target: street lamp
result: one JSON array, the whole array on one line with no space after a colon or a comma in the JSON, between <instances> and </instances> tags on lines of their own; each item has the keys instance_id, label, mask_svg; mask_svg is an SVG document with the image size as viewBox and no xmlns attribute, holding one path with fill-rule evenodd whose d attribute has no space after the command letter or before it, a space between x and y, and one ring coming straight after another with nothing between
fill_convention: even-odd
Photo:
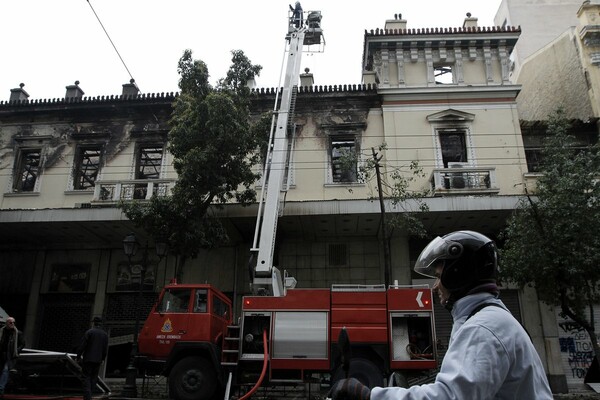
<instances>
[{"instance_id":1,"label":"street lamp","mask_svg":"<svg viewBox=\"0 0 600 400\"><path fill-rule=\"evenodd\" d=\"M137 397L137 387L136 385L137 371L135 364L135 359L138 353L138 345L137 347L140 318L140 310L143 292L146 271L148 264L148 244L146 241L146 246L144 251L143 260L140 266L140 276L138 292L134 306L136 314L134 333L129 365L126 371L126 379L122 394L126 397ZM123 247L125 255L128 257L129 267L132 270L131 258L135 255L140 246L134 233L130 233L123 239ZM164 240L160 239L155 242L156 252L159 258L159 262L168 253L168 243Z\"/></svg>"},{"instance_id":2,"label":"street lamp","mask_svg":"<svg viewBox=\"0 0 600 400\"><path fill-rule=\"evenodd\" d=\"M167 241L163 238L161 238L156 241L155 245L156 249L156 253L159 258L159 262L164 257L165 257L168 252L168 245Z\"/></svg>"},{"instance_id":3,"label":"street lamp","mask_svg":"<svg viewBox=\"0 0 600 400\"><path fill-rule=\"evenodd\" d=\"M139 242L138 244L137 239L134 233L130 233L124 238L123 242L123 246L125 255L128 257L129 261L130 265L131 263L131 257L135 255L139 247Z\"/></svg>"},{"instance_id":4,"label":"street lamp","mask_svg":"<svg viewBox=\"0 0 600 400\"><path fill-rule=\"evenodd\" d=\"M129 363L126 370L126 379L122 394L126 397L137 397L137 387L136 382L137 374L137 370L134 364L136 355L137 357L137 337L139 325L139 305L138 298L136 298L135 310L136 314L136 323L133 340ZM139 244L134 233L130 233L123 239L123 247L125 255L128 257L129 269L132 270L131 258L136 254ZM141 278L140 281L138 297L140 297L143 289L143 282ZM142 266L142 271L144 271L144 266Z\"/></svg>"}]
</instances>

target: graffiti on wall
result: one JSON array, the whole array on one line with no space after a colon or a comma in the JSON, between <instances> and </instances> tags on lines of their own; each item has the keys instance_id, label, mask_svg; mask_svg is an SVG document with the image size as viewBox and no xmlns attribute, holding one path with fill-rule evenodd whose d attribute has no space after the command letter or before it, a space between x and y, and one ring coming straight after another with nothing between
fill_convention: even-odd
<instances>
[{"instance_id":1,"label":"graffiti on wall","mask_svg":"<svg viewBox=\"0 0 600 400\"><path fill-rule=\"evenodd\" d=\"M591 364L594 357L592 345L587 332L578 324L566 318L559 317L559 339L560 349L566 374L568 380L579 380L582 384L587 371Z\"/></svg>"}]
</instances>

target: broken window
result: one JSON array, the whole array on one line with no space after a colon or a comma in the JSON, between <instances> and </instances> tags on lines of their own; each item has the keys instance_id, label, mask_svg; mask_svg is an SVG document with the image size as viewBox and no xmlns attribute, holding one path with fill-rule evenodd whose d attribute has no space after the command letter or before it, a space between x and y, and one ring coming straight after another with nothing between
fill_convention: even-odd
<instances>
[{"instance_id":1,"label":"broken window","mask_svg":"<svg viewBox=\"0 0 600 400\"><path fill-rule=\"evenodd\" d=\"M356 136L346 136L336 135L331 137L330 146L330 151L332 182L335 183L348 183L357 182L357 172L358 152L356 140Z\"/></svg>"},{"instance_id":2,"label":"broken window","mask_svg":"<svg viewBox=\"0 0 600 400\"><path fill-rule=\"evenodd\" d=\"M13 186L13 190L17 192L34 192L36 182L40 171L41 149L22 149L19 154L17 164L16 172Z\"/></svg>"},{"instance_id":3,"label":"broken window","mask_svg":"<svg viewBox=\"0 0 600 400\"><path fill-rule=\"evenodd\" d=\"M146 180L159 179L161 170L163 155L163 144L145 144L139 146L136 154L135 177L136 180ZM134 194L134 199L146 199L148 192L148 183L140 183L135 185Z\"/></svg>"},{"instance_id":4,"label":"broken window","mask_svg":"<svg viewBox=\"0 0 600 400\"><path fill-rule=\"evenodd\" d=\"M135 179L159 179L161 169L163 153L163 147L161 143L156 145L143 145L138 148L136 163Z\"/></svg>"},{"instance_id":5,"label":"broken window","mask_svg":"<svg viewBox=\"0 0 600 400\"><path fill-rule=\"evenodd\" d=\"M443 164L445 168L455 169L464 167L468 160L467 156L466 133L463 129L448 129L439 131L439 138ZM468 174L457 172L444 173L444 186L448 189L462 189L470 186L468 179Z\"/></svg>"},{"instance_id":6,"label":"broken window","mask_svg":"<svg viewBox=\"0 0 600 400\"><path fill-rule=\"evenodd\" d=\"M453 74L453 65L450 63L446 63L442 64L438 64L434 65L434 77L436 84L451 84L455 82Z\"/></svg>"},{"instance_id":7,"label":"broken window","mask_svg":"<svg viewBox=\"0 0 600 400\"><path fill-rule=\"evenodd\" d=\"M74 174L74 181L73 188L76 190L87 190L95 187L95 181L97 180L100 168L100 164L102 156L102 148L99 146L95 147L85 147L79 148L76 156Z\"/></svg>"},{"instance_id":8,"label":"broken window","mask_svg":"<svg viewBox=\"0 0 600 400\"><path fill-rule=\"evenodd\" d=\"M449 163L466 163L468 160L467 156L466 133L464 130L458 129L450 129L439 131L439 137L444 168L449 168Z\"/></svg>"}]
</instances>

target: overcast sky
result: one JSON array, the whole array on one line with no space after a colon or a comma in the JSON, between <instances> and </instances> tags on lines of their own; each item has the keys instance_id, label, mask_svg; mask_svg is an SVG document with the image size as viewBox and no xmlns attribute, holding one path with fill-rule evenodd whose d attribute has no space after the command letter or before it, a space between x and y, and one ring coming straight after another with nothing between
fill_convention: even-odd
<instances>
[{"instance_id":1,"label":"overcast sky","mask_svg":"<svg viewBox=\"0 0 600 400\"><path fill-rule=\"evenodd\" d=\"M22 82L31 99L64 98L65 87L79 80L85 96L118 95L132 76L143 93L178 92L177 62L185 49L192 49L194 58L203 60L208 66L211 84L224 76L231 62L231 50L243 50L253 63L264 66L256 85L260 87L275 87L279 85L287 30L288 5L295 3L281 0L88 0L0 0L0 101L9 99L11 90ZM303 54L302 69L309 67L317 85L356 84L361 83L361 62L364 31L384 27L385 19L392 19L400 12L410 28L461 27L467 12L478 18L479 26L491 26L501 0L372 0L361 2L334 0L303 0L303 10L321 10L325 45L322 53ZM126 70L93 11L99 18L126 65Z\"/></svg>"}]
</instances>

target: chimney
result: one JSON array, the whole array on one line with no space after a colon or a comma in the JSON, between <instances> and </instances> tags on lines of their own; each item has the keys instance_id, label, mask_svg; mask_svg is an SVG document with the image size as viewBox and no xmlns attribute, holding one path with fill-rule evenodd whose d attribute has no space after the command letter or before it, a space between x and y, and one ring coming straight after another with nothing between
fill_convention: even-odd
<instances>
[{"instance_id":1,"label":"chimney","mask_svg":"<svg viewBox=\"0 0 600 400\"><path fill-rule=\"evenodd\" d=\"M377 74L375 71L370 71L364 70L366 71L363 71L362 79L362 83L366 85L376 85L380 82L379 81Z\"/></svg>"},{"instance_id":2,"label":"chimney","mask_svg":"<svg viewBox=\"0 0 600 400\"><path fill-rule=\"evenodd\" d=\"M133 78L128 82L130 83L124 84L122 86L122 97L125 98L136 98L139 93L139 89L137 85L136 86L135 81Z\"/></svg>"},{"instance_id":3,"label":"chimney","mask_svg":"<svg viewBox=\"0 0 600 400\"><path fill-rule=\"evenodd\" d=\"M476 28L478 25L477 20L478 22L478 18L474 17L471 17L471 13L469 12L467 12L466 17L463 24L463 28Z\"/></svg>"},{"instance_id":4,"label":"chimney","mask_svg":"<svg viewBox=\"0 0 600 400\"><path fill-rule=\"evenodd\" d=\"M79 87L79 81L75 81L74 85L72 85L66 86L66 90L65 99L80 99L82 98L84 94L83 90Z\"/></svg>"},{"instance_id":5,"label":"chimney","mask_svg":"<svg viewBox=\"0 0 600 400\"><path fill-rule=\"evenodd\" d=\"M305 68L305 72L304 74L300 74L300 86L305 86L312 87L314 84L314 77L309 68Z\"/></svg>"},{"instance_id":6,"label":"chimney","mask_svg":"<svg viewBox=\"0 0 600 400\"><path fill-rule=\"evenodd\" d=\"M404 19L402 19L402 14L395 14L393 20L386 20L385 25L385 29L388 30L402 30L406 29L407 25L407 21Z\"/></svg>"},{"instance_id":7,"label":"chimney","mask_svg":"<svg viewBox=\"0 0 600 400\"><path fill-rule=\"evenodd\" d=\"M598 27L598 10L600 6L597 2L592 3L590 0L584 0L577 13L579 20L580 26Z\"/></svg>"},{"instance_id":8,"label":"chimney","mask_svg":"<svg viewBox=\"0 0 600 400\"><path fill-rule=\"evenodd\" d=\"M28 100L29 94L22 88L25 86L24 83L20 83L19 88L17 88L11 89L11 93L9 102L24 101Z\"/></svg>"}]
</instances>

